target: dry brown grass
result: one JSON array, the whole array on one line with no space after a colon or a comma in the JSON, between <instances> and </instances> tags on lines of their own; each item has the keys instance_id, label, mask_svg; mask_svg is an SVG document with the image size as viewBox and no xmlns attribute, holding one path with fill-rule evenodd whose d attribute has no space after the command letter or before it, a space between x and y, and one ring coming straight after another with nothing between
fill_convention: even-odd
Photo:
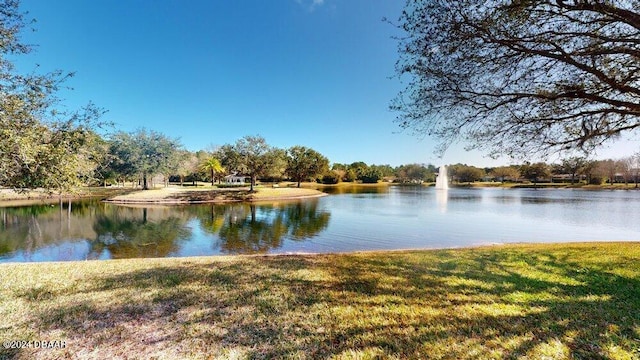
<instances>
[{"instance_id":1,"label":"dry brown grass","mask_svg":"<svg viewBox=\"0 0 640 360\"><path fill-rule=\"evenodd\" d=\"M218 202L243 201L264 201L294 199L313 197L325 195L321 192L313 189L295 188L283 188L257 187L253 193L249 192L248 188L225 188L221 189L208 187L200 188L188 188L169 187L146 190L142 190L110 198L109 201L124 203L161 203L168 204Z\"/></svg>"}]
</instances>

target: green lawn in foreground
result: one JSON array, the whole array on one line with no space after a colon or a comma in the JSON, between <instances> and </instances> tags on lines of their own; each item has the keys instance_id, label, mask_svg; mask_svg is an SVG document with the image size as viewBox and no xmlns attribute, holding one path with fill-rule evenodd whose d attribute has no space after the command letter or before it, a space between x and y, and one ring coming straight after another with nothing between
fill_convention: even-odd
<instances>
[{"instance_id":1,"label":"green lawn in foreground","mask_svg":"<svg viewBox=\"0 0 640 360\"><path fill-rule=\"evenodd\" d=\"M457 250L390 252L337 255L157 259L0 265L0 340L66 340L66 349L0 349L0 358L167 358L310 358L367 359L371 358L522 359L638 359L640 355L640 243L632 243L504 246Z\"/></svg>"}]
</instances>

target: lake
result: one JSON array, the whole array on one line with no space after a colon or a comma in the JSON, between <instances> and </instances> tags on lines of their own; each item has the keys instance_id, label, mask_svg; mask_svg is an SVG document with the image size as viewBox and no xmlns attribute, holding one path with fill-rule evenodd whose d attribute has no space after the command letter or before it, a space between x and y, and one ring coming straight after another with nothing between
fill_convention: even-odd
<instances>
[{"instance_id":1,"label":"lake","mask_svg":"<svg viewBox=\"0 0 640 360\"><path fill-rule=\"evenodd\" d=\"M265 204L216 204L163 207L127 206L103 203L96 200L73 202L69 212L68 203L0 208L0 262L25 262L156 257L174 257L238 254L313 253L345 252L364 250L448 248L500 243L530 242L613 241L640 240L640 224L634 218L640 211L640 191L598 191L550 189L453 188L445 191L422 187L389 186L382 187L342 189L324 198Z\"/></svg>"}]
</instances>

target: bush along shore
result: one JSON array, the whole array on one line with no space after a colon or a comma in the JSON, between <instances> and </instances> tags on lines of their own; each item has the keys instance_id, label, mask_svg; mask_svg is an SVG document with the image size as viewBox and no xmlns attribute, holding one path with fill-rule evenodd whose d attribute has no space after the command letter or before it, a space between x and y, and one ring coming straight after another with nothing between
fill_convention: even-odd
<instances>
[{"instance_id":1,"label":"bush along shore","mask_svg":"<svg viewBox=\"0 0 640 360\"><path fill-rule=\"evenodd\" d=\"M283 358L310 359L325 358L348 359L494 359L498 358L559 359L637 359L640 353L640 242L543 245L514 245L450 250L379 252L328 255L250 256L95 261L56 263L0 264L0 316L2 323L1 339L6 346L0 349L0 358L30 359L91 358L215 358L260 359Z\"/></svg>"}]
</instances>

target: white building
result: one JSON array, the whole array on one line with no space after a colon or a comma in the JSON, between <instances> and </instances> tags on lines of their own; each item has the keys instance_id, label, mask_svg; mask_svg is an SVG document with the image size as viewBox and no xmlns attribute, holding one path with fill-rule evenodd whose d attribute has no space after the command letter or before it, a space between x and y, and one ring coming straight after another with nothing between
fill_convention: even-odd
<instances>
[{"instance_id":1,"label":"white building","mask_svg":"<svg viewBox=\"0 0 640 360\"><path fill-rule=\"evenodd\" d=\"M232 174L224 177L224 180L226 184L245 184L245 176L241 176L236 174Z\"/></svg>"}]
</instances>

